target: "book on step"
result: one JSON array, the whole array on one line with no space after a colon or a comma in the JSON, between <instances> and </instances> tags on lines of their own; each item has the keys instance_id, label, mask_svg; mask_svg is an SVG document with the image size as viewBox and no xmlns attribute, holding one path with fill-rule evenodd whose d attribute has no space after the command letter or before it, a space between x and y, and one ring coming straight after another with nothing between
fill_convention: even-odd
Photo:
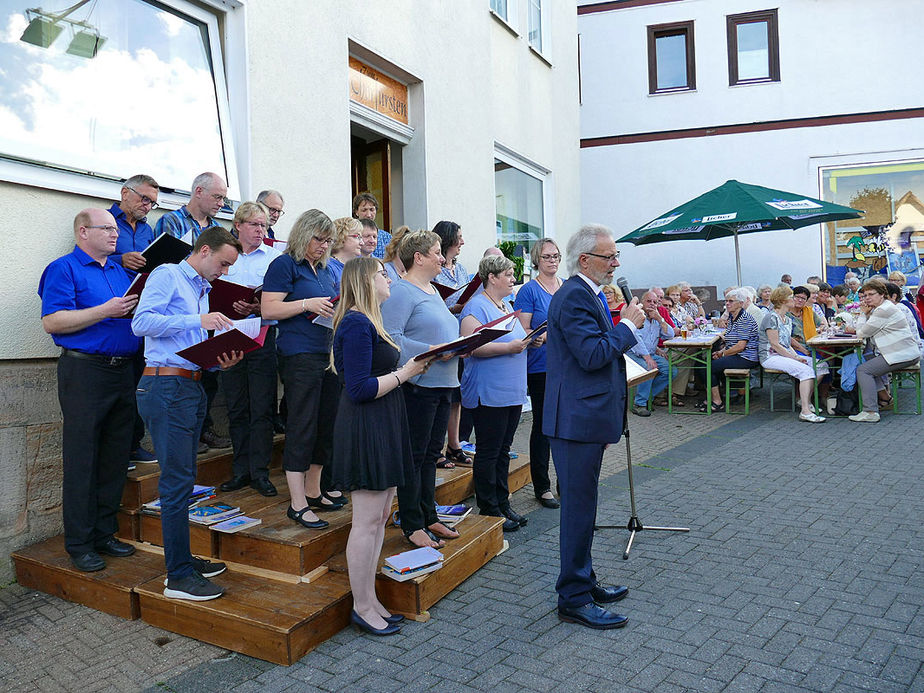
<instances>
[{"instance_id":1,"label":"book on step","mask_svg":"<svg viewBox=\"0 0 924 693\"><path fill-rule=\"evenodd\" d=\"M189 510L189 521L194 523L206 525L211 525L236 516L241 514L240 508L222 503L216 503L214 504L198 506Z\"/></svg>"},{"instance_id":2,"label":"book on step","mask_svg":"<svg viewBox=\"0 0 924 693\"><path fill-rule=\"evenodd\" d=\"M215 486L195 485L188 501L188 508L192 509L204 500L210 499L215 497ZM149 502L142 504L142 510L146 511L150 514L159 514L161 510L160 497Z\"/></svg>"},{"instance_id":3,"label":"book on step","mask_svg":"<svg viewBox=\"0 0 924 693\"><path fill-rule=\"evenodd\" d=\"M250 527L258 525L262 523L262 519L248 517L244 515L238 515L236 516L210 525L210 529L226 533L234 533Z\"/></svg>"},{"instance_id":4,"label":"book on step","mask_svg":"<svg viewBox=\"0 0 924 693\"><path fill-rule=\"evenodd\" d=\"M391 556L385 558L385 565L397 572L401 573L425 567L443 561L443 554L434 548L428 547L421 547Z\"/></svg>"},{"instance_id":5,"label":"book on step","mask_svg":"<svg viewBox=\"0 0 924 693\"><path fill-rule=\"evenodd\" d=\"M387 565L383 565L381 572L388 577L396 581L401 582L407 581L435 571L442 567L442 563L438 562L423 567L403 572L396 571Z\"/></svg>"}]
</instances>

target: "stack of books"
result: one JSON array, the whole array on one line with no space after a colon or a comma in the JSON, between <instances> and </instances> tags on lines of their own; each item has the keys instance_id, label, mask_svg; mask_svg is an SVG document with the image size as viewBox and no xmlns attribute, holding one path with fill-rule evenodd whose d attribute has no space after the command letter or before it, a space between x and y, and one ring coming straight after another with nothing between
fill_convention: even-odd
<instances>
[{"instance_id":1,"label":"stack of books","mask_svg":"<svg viewBox=\"0 0 924 693\"><path fill-rule=\"evenodd\" d=\"M422 547L385 558L385 563L382 568L382 573L392 579L401 582L430 573L442 567L443 556L441 552L431 547Z\"/></svg>"},{"instance_id":2,"label":"stack of books","mask_svg":"<svg viewBox=\"0 0 924 693\"><path fill-rule=\"evenodd\" d=\"M189 521L195 524L204 525L217 531L231 533L260 524L262 520L258 518L251 518L243 515L240 508L222 503L216 503L204 504L205 501L215 498L215 487L196 485L189 500ZM159 498L142 505L142 513L158 516L161 514L161 503Z\"/></svg>"},{"instance_id":3,"label":"stack of books","mask_svg":"<svg viewBox=\"0 0 924 693\"><path fill-rule=\"evenodd\" d=\"M461 521L471 513L472 508L462 504L454 505L436 505L435 507L438 519L441 523L450 528Z\"/></svg>"},{"instance_id":4,"label":"stack of books","mask_svg":"<svg viewBox=\"0 0 924 693\"><path fill-rule=\"evenodd\" d=\"M191 509L196 507L203 502L216 497L216 487L212 486L195 485L189 499L188 506ZM159 515L161 510L159 497L158 498L142 505L142 511L154 515Z\"/></svg>"}]
</instances>

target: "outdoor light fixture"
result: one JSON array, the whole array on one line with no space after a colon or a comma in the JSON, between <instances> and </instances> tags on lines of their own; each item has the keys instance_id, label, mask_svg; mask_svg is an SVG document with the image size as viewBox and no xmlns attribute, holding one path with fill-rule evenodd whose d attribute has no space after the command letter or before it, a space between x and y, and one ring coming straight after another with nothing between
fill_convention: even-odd
<instances>
[{"instance_id":1,"label":"outdoor light fixture","mask_svg":"<svg viewBox=\"0 0 924 693\"><path fill-rule=\"evenodd\" d=\"M67 19L69 15L86 4L91 0L82 0L58 14L44 13L41 8L26 9L26 15L30 19L29 24L19 39L41 48L48 49L63 31L62 23L71 26L73 36L66 52L72 55L85 58L94 58L105 41L105 37L100 36L98 29L85 21L78 21Z\"/></svg>"}]
</instances>

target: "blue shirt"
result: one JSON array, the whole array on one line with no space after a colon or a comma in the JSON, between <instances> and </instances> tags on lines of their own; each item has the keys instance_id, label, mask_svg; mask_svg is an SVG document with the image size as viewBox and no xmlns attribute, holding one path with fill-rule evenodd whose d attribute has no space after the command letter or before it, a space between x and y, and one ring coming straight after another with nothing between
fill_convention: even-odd
<instances>
[{"instance_id":1,"label":"blue shirt","mask_svg":"<svg viewBox=\"0 0 924 693\"><path fill-rule=\"evenodd\" d=\"M386 246L392 241L392 234L382 229L377 229L377 244L375 249L372 254L375 258L384 259Z\"/></svg>"},{"instance_id":2,"label":"blue shirt","mask_svg":"<svg viewBox=\"0 0 924 693\"><path fill-rule=\"evenodd\" d=\"M533 279L518 290L514 304L514 308L525 313L531 313L530 329L535 329L548 319L548 309L552 296L541 286L537 280ZM527 373L546 373L546 344L539 347L527 349Z\"/></svg>"},{"instance_id":3,"label":"blue shirt","mask_svg":"<svg viewBox=\"0 0 924 693\"><path fill-rule=\"evenodd\" d=\"M727 347L733 347L740 341L746 341L746 347L738 355L745 359L756 362L758 361L758 351L759 339L758 334L759 328L757 323L754 319L746 310L742 309L734 321L730 316L724 337L724 341Z\"/></svg>"},{"instance_id":4,"label":"blue shirt","mask_svg":"<svg viewBox=\"0 0 924 693\"><path fill-rule=\"evenodd\" d=\"M155 237L153 228L146 222L146 218L137 221L134 230L128 222L125 212L119 207L118 203L114 203L108 210L113 216L119 229L119 234L115 253L109 256L109 261L122 265L122 254L133 251L142 252L152 243ZM136 272L125 268L133 277Z\"/></svg>"},{"instance_id":5,"label":"blue shirt","mask_svg":"<svg viewBox=\"0 0 924 693\"><path fill-rule=\"evenodd\" d=\"M337 258L332 256L328 259L327 268L333 278L335 291L338 295L340 291L340 283L344 267L344 263Z\"/></svg>"},{"instance_id":6,"label":"blue shirt","mask_svg":"<svg viewBox=\"0 0 924 693\"><path fill-rule=\"evenodd\" d=\"M447 287L459 289L459 291L455 292L445 299L446 306L452 307L456 305L470 279L470 275L465 268L460 262L456 261L452 270L443 267L439 275L434 278L433 282ZM483 289L479 286L478 292Z\"/></svg>"},{"instance_id":7,"label":"blue shirt","mask_svg":"<svg viewBox=\"0 0 924 693\"><path fill-rule=\"evenodd\" d=\"M659 339L671 339L674 335L674 330L668 323L663 331L660 325L660 321L651 319L646 317L642 327L636 329L636 333L637 343L631 348L631 352L639 356L651 355L656 352Z\"/></svg>"},{"instance_id":8,"label":"blue shirt","mask_svg":"<svg viewBox=\"0 0 924 693\"><path fill-rule=\"evenodd\" d=\"M149 367L167 366L199 371L199 366L178 356L177 352L207 339L207 332L201 327L201 315L209 312L208 293L212 286L185 260L178 264L164 264L154 269L148 278L131 324L132 330L136 335L145 337L145 362Z\"/></svg>"},{"instance_id":9,"label":"blue shirt","mask_svg":"<svg viewBox=\"0 0 924 693\"><path fill-rule=\"evenodd\" d=\"M411 358L430 349L431 345L443 344L459 337L459 321L450 312L437 292L429 294L406 280L399 280L391 285L390 297L381 306L384 329L400 348L399 364L403 365ZM458 387L458 358L453 358L446 361L433 361L427 372L414 377L410 381L421 387Z\"/></svg>"},{"instance_id":10,"label":"blue shirt","mask_svg":"<svg viewBox=\"0 0 924 693\"><path fill-rule=\"evenodd\" d=\"M215 219L208 217L206 226L200 226L188 210L187 206L185 205L178 209L162 215L155 226L155 237L165 232L178 238L183 238L188 232L192 231L191 244L195 243L202 231L208 228L221 226Z\"/></svg>"},{"instance_id":11,"label":"blue shirt","mask_svg":"<svg viewBox=\"0 0 924 693\"><path fill-rule=\"evenodd\" d=\"M108 259L102 266L76 245L71 253L55 260L46 267L39 282L38 293L42 301L42 317L64 310L80 310L98 306L115 297L123 296L132 281L125 269ZM135 354L140 347L140 340L132 334L130 322L127 318L106 318L81 330L66 334L52 334L54 343L63 348L94 354L123 357Z\"/></svg>"},{"instance_id":12,"label":"blue shirt","mask_svg":"<svg viewBox=\"0 0 924 693\"><path fill-rule=\"evenodd\" d=\"M491 407L522 406L526 401L527 392L526 379L526 366L527 356L525 350L517 354L508 354L489 357L470 356L467 360L463 372L461 385L462 405L471 409L481 405ZM467 302L460 316L461 320L470 315L483 325L504 315L484 293ZM518 319L513 319L513 328L509 334L499 338L495 342L507 342L525 337L526 333Z\"/></svg>"},{"instance_id":13,"label":"blue shirt","mask_svg":"<svg viewBox=\"0 0 924 693\"><path fill-rule=\"evenodd\" d=\"M389 278L392 280L393 284L399 281L401 277L393 261L384 263L384 267Z\"/></svg>"},{"instance_id":14,"label":"blue shirt","mask_svg":"<svg viewBox=\"0 0 924 693\"><path fill-rule=\"evenodd\" d=\"M334 297L338 294L334 287L332 275L326 267L312 268L306 259L297 263L289 254L282 254L271 262L265 275L263 284L264 292L277 292L286 294L284 301L289 302L318 297ZM324 327L314 324L307 313L301 313L278 322L277 349L284 357L302 353L326 354L330 352L331 342L331 331Z\"/></svg>"}]
</instances>

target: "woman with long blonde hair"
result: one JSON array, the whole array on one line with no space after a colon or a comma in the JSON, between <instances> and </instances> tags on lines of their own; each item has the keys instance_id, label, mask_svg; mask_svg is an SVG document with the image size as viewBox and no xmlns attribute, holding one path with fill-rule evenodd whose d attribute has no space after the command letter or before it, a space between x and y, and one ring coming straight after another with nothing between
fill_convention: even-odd
<instances>
[{"instance_id":1,"label":"woman with long blonde hair","mask_svg":"<svg viewBox=\"0 0 924 693\"><path fill-rule=\"evenodd\" d=\"M380 305L390 294L390 281L381 261L373 257L362 257L347 261L341 279L341 297L334 315L331 366L343 385L334 430L332 487L352 495L352 523L346 550L349 577L354 603L351 621L359 629L378 636L397 633L402 616L392 616L375 596L375 574L395 491L412 472L412 455L406 408L400 386L409 379L426 371L430 362L411 359L398 369L399 350L382 325Z\"/></svg>"}]
</instances>

